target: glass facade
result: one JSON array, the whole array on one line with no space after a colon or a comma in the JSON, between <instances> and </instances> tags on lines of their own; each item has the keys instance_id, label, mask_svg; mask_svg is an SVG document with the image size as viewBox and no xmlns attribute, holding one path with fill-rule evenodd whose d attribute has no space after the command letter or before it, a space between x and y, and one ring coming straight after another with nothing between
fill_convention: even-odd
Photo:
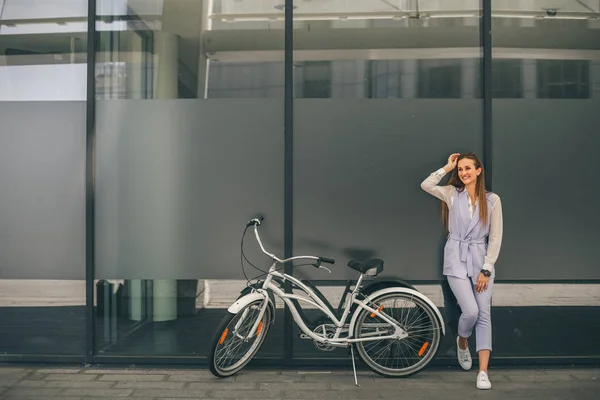
<instances>
[{"instance_id":1,"label":"glass facade","mask_svg":"<svg viewBox=\"0 0 600 400\"><path fill-rule=\"evenodd\" d=\"M194 0L0 0L0 291L0 360L53 360L99 362L205 362L210 339L229 304L259 271L240 267L240 238L246 221L258 213L265 215L263 241L276 255L315 254L337 259L331 274L300 266L288 267L298 278L315 280L335 306L347 280L357 278L345 265L349 259L375 257L385 259L384 279L404 279L416 285L453 319L442 285L441 262L444 233L439 220L439 204L419 189L420 180L443 164L450 152L476 151L485 161L489 185L503 200L505 234L493 297L496 362L563 360L586 362L600 359L600 347L595 339L600 305L600 275L594 250L600 236L594 168L600 143L600 9L597 1L559 2L526 0L334 0L316 1ZM324 359L333 364L347 362L347 351L319 352L311 341L302 340L282 302L277 300L276 319L256 362L302 364ZM243 245L248 259L261 268L267 266L250 234ZM436 359L441 364L454 362L452 330ZM322 317L308 309L310 319Z\"/></svg>"},{"instance_id":2,"label":"glass facade","mask_svg":"<svg viewBox=\"0 0 600 400\"><path fill-rule=\"evenodd\" d=\"M29 2L2 0L0 6L0 180L3 189L0 198L0 337L0 354L38 357L55 356L67 360L82 356L85 350L85 152L87 29L88 0L55 1L50 8L46 2L35 0Z\"/></svg>"},{"instance_id":3,"label":"glass facade","mask_svg":"<svg viewBox=\"0 0 600 400\"><path fill-rule=\"evenodd\" d=\"M216 55L204 46L220 38L210 39L212 33L235 33L241 28L214 18L235 11L229 1L193 2L139 1L97 10L96 20L129 21L110 30L100 31L96 60L96 125L95 256L94 271L97 305L95 329L96 351L102 355L183 356L206 356L212 331L221 318L223 305L218 303L219 291L239 293L245 286L243 282L224 283L217 279L239 275L238 243L241 224L257 209L268 210L270 218L268 233L273 239L283 235L283 138L282 134L284 85L283 52L284 42L283 30L275 31L271 40L280 49L267 56L236 56L227 53ZM250 24L243 30L243 39L259 42L265 24ZM283 349L274 334L266 342L264 355L281 357Z\"/></svg>"}]
</instances>

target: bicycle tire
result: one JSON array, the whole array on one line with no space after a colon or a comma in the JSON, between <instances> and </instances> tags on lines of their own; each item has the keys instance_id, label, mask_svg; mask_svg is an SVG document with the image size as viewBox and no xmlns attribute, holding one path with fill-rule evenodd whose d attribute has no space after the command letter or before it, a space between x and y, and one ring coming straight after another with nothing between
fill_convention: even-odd
<instances>
[{"instance_id":1,"label":"bicycle tire","mask_svg":"<svg viewBox=\"0 0 600 400\"><path fill-rule=\"evenodd\" d=\"M254 336L257 341L253 344L241 355L228 355L227 357L233 360L237 358L241 360L226 368L219 361L225 348L225 342L231 347L231 340L240 339L236 336L245 336L244 328L248 331L256 321L256 317L244 317L244 312L254 307L259 311L263 304L263 300L257 300L247 305L236 314L228 312L221 321L211 341L211 352L209 356L209 370L214 376L223 378L234 375L244 368L254 357L261 348L268 333L274 316L272 308L268 306L263 316L262 325L257 331L260 331ZM242 332L237 332L235 327L238 323L236 317L248 319L249 323L236 328ZM245 347L240 345L235 350Z\"/></svg>"},{"instance_id":2,"label":"bicycle tire","mask_svg":"<svg viewBox=\"0 0 600 400\"><path fill-rule=\"evenodd\" d=\"M410 336L400 340L390 339L383 341L369 341L355 343L358 354L365 364L373 371L383 376L390 377L407 377L417 374L427 367L435 357L442 341L442 326L432 307L418 296L400 290L378 296L370 301L378 307L383 306L382 312L398 321ZM391 367L376 361L367 351L374 347L378 342L382 342L387 347L390 354L395 353L404 345L403 352L399 357L391 356L383 360L391 360L392 366L395 360L403 366ZM390 307L383 304L393 298L414 303L415 312L411 317L409 311L399 317L389 311ZM363 325L367 319L380 321L377 325L386 324L391 331L391 326L381 318L372 315L369 310L361 309L354 328L354 338L361 338ZM423 321L418 331L409 326L409 322L417 322ZM403 357L405 353L411 353L411 359L417 360L413 365L408 359ZM421 333L424 327L429 329L428 334Z\"/></svg>"}]
</instances>

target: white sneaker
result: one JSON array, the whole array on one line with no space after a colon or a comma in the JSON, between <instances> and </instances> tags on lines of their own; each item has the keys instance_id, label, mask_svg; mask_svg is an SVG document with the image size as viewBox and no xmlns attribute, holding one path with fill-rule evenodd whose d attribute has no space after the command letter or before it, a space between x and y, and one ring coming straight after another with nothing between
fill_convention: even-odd
<instances>
[{"instance_id":1,"label":"white sneaker","mask_svg":"<svg viewBox=\"0 0 600 400\"><path fill-rule=\"evenodd\" d=\"M461 367L465 370L470 370L472 366L472 360L469 348L468 347L464 350L460 348L459 343L459 338L458 336L456 340L457 348L457 355L458 361Z\"/></svg>"},{"instance_id":2,"label":"white sneaker","mask_svg":"<svg viewBox=\"0 0 600 400\"><path fill-rule=\"evenodd\" d=\"M488 376L484 371L480 371L477 377L477 388L483 390L491 389L491 383Z\"/></svg>"}]
</instances>

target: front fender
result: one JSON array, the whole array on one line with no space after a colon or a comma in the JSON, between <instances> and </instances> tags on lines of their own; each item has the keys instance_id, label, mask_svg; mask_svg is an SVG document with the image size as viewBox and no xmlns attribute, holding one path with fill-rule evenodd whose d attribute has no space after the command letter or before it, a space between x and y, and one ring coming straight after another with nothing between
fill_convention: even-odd
<instances>
[{"instance_id":1,"label":"front fender","mask_svg":"<svg viewBox=\"0 0 600 400\"><path fill-rule=\"evenodd\" d=\"M260 300L261 301L267 301L270 308L271 306L274 316L275 307L270 297L265 291L261 290L246 294L240 297L227 309L229 313L236 314L250 303Z\"/></svg>"},{"instance_id":2,"label":"front fender","mask_svg":"<svg viewBox=\"0 0 600 400\"><path fill-rule=\"evenodd\" d=\"M369 301L382 295L397 292L410 294L421 299L430 306L431 306L441 326L442 332L445 336L445 325L444 320L441 313L436 305L427 297L423 294L413 289L402 287L390 287L388 288L382 289L374 292L368 295L364 302ZM358 306L352 317L349 327L349 334L352 335L354 334L354 327L359 314L362 309Z\"/></svg>"}]
</instances>

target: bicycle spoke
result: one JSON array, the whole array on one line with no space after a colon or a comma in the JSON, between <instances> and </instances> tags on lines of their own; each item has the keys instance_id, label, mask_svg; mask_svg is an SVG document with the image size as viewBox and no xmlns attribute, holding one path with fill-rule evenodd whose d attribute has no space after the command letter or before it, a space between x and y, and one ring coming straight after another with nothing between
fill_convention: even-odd
<instances>
[{"instance_id":1,"label":"bicycle spoke","mask_svg":"<svg viewBox=\"0 0 600 400\"><path fill-rule=\"evenodd\" d=\"M250 338L249 335L257 320L262 308L262 304L251 304L230 319L222 334L222 338L217 342L214 354L214 366L224 373L241 368L251 359L261 344L271 322L269 309L263 314L261 330L257 330Z\"/></svg>"},{"instance_id":2,"label":"bicycle spoke","mask_svg":"<svg viewBox=\"0 0 600 400\"><path fill-rule=\"evenodd\" d=\"M421 369L428 364L439 346L441 328L432 311L431 307L425 303L412 293L393 293L381 298L373 300L372 307L380 310L381 315L377 315L372 318L370 312L364 311L357 326L356 337L373 339L368 341L360 342L357 346L360 355L376 372L400 376L412 373ZM396 325L406 332L407 336L402 339L377 339L377 336L390 336L396 331ZM395 322L392 324L383 319L383 315Z\"/></svg>"}]
</instances>

